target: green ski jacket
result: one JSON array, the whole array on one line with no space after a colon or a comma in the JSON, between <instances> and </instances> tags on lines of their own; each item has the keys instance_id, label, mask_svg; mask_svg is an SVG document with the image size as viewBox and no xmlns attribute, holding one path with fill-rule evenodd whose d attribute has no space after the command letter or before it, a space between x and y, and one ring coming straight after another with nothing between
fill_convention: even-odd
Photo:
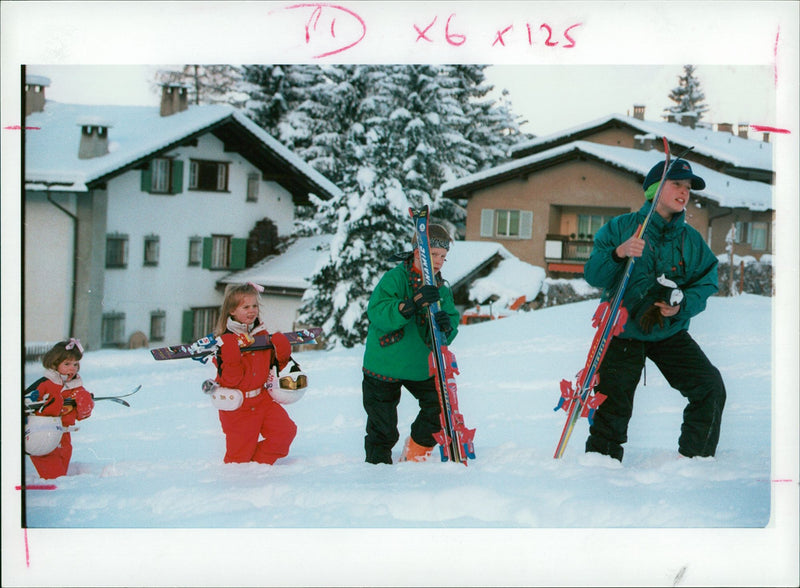
<instances>
[{"instance_id":1,"label":"green ski jacket","mask_svg":"<svg viewBox=\"0 0 800 588\"><path fill-rule=\"evenodd\" d=\"M620 338L654 341L664 340L682 330L688 330L690 319L705 310L707 298L718 292L717 259L699 233L685 222L685 211L667 221L654 212L643 236L646 243L642 256L636 259L622 302L629 315ZM652 203L647 201L639 211L615 217L597 232L592 253L584 268L584 277L591 286L603 288L603 300L612 300L624 273L627 259L618 259L613 253L616 247L631 237L645 218ZM677 284L685 296L678 313L672 317L663 317L664 326L655 325L650 333L643 333L638 319L656 300L663 300L664 289L655 280L662 274Z\"/></svg>"},{"instance_id":2,"label":"green ski jacket","mask_svg":"<svg viewBox=\"0 0 800 588\"><path fill-rule=\"evenodd\" d=\"M384 274L371 295L367 310L369 325L362 370L375 378L393 381L398 380L422 381L431 377L429 370L429 358L431 350L427 309L420 310L410 318L403 317L399 310L400 302L411 297L413 293L409 278L409 271L402 262ZM446 337L446 343L450 344L457 334L460 315L455 307L452 293L448 285L442 283L439 288L440 298L440 308L449 314L452 330Z\"/></svg>"}]
</instances>

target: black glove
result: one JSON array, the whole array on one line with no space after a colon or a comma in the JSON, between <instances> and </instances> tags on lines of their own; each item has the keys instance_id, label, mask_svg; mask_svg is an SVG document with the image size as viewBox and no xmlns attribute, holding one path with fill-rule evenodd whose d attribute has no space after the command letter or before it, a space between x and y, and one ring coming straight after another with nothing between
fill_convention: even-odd
<instances>
[{"instance_id":1,"label":"black glove","mask_svg":"<svg viewBox=\"0 0 800 588\"><path fill-rule=\"evenodd\" d=\"M434 314L434 319L439 329L442 333L446 335L452 331L452 327L451 325L450 318L446 311L440 310Z\"/></svg>"},{"instance_id":2,"label":"black glove","mask_svg":"<svg viewBox=\"0 0 800 588\"><path fill-rule=\"evenodd\" d=\"M423 308L434 302L440 300L438 288L432 285L424 285L414 292L412 298L407 299L402 302L400 308L400 312L404 317L409 318L419 309Z\"/></svg>"},{"instance_id":3,"label":"black glove","mask_svg":"<svg viewBox=\"0 0 800 588\"><path fill-rule=\"evenodd\" d=\"M664 325L663 315L661 314L661 310L657 305L653 305L645 311L639 319L639 323L644 333L649 334L656 323L658 323L659 327L663 327Z\"/></svg>"}]
</instances>

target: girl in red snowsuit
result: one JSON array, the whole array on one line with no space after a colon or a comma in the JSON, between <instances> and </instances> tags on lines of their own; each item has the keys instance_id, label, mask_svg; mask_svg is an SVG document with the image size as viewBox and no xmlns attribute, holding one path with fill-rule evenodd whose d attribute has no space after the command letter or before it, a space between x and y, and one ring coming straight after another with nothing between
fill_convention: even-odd
<instances>
[{"instance_id":1,"label":"girl in red snowsuit","mask_svg":"<svg viewBox=\"0 0 800 588\"><path fill-rule=\"evenodd\" d=\"M45 368L44 378L33 394L33 399L46 402L35 414L39 416L61 417L62 427L71 427L79 420L84 420L91 415L94 404L92 396L83 386L79 371L83 353L80 342L74 338L57 344L42 357L42 363ZM72 453L71 436L68 431L61 435L59 445L47 455L29 455L40 477L44 479L53 479L67 474ZM73 399L74 407L70 404L65 405L65 399Z\"/></svg>"},{"instance_id":2,"label":"girl in red snowsuit","mask_svg":"<svg viewBox=\"0 0 800 588\"><path fill-rule=\"evenodd\" d=\"M242 405L234 410L219 410L219 417L226 440L225 463L254 462L272 464L278 459L288 455L289 449L298 429L284 408L273 399L265 388L275 356L280 371L287 364L291 355L291 347L285 336L279 333L273 334L271 339L274 349L248 351L239 347L252 343L255 334L268 332L259 317L259 292L253 284L227 286L215 333L223 342L214 359L218 372L216 380L220 387L238 389L244 396Z\"/></svg>"}]
</instances>

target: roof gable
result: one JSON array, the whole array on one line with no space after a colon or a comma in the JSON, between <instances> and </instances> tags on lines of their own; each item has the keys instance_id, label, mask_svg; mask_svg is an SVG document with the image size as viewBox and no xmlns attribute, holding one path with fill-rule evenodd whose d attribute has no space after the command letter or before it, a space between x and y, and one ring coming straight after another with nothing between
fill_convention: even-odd
<instances>
[{"instance_id":1,"label":"roof gable","mask_svg":"<svg viewBox=\"0 0 800 588\"><path fill-rule=\"evenodd\" d=\"M617 114L613 114L551 134L517 144L511 150L511 155L516 158L523 157L575 141L586 139L599 131L609 128L629 128L633 133L667 138L676 151L694 145L694 153L719 162L722 166L769 171L773 171L772 147L771 143L734 136L729 132L714 131L701 125L693 129L676 123L648 121Z\"/></svg>"},{"instance_id":2,"label":"roof gable","mask_svg":"<svg viewBox=\"0 0 800 588\"><path fill-rule=\"evenodd\" d=\"M536 154L521 158L469 176L441 185L442 196L455 199L469 197L470 192L494 185L578 158L589 158L606 165L634 175L640 183L654 164L663 159L663 155L655 150L646 151L621 147L616 147L584 141L574 141ZM705 167L701 164L693 163L693 172L706 180L706 188L692 193L717 202L720 206L747 208L753 210L772 210L772 186L762 182L742 180Z\"/></svg>"},{"instance_id":3,"label":"roof gable","mask_svg":"<svg viewBox=\"0 0 800 588\"><path fill-rule=\"evenodd\" d=\"M25 179L28 190L50 186L54 189L84 191L138 166L150 159L208 132L227 142L234 142L237 151L262 170L272 170L264 179L272 179L280 183L296 196L304 197L308 191L325 198L341 193L337 187L241 113L229 105L209 105L195 106L170 116L160 116L159 107L74 105L47 101L43 112L33 113L26 118L25 163ZM106 121L109 126L109 153L99 157L79 160L80 123L88 118Z\"/></svg>"}]
</instances>

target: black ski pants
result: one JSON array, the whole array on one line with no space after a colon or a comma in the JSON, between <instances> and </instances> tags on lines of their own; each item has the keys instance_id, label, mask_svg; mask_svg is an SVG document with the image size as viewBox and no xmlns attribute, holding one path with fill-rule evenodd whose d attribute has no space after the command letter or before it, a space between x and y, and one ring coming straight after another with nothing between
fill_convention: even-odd
<instances>
[{"instance_id":1,"label":"black ski pants","mask_svg":"<svg viewBox=\"0 0 800 588\"><path fill-rule=\"evenodd\" d=\"M433 378L422 381L384 381L365 374L362 383L363 406L367 414L366 433L364 442L366 455L366 462L374 464L383 463L392 464L391 450L399 439L397 410L401 395L401 387L405 387L417 400L420 408L418 415L411 425L411 438L421 446L432 447L437 444L432 435L441 430L439 398Z\"/></svg>"},{"instance_id":2,"label":"black ski pants","mask_svg":"<svg viewBox=\"0 0 800 588\"><path fill-rule=\"evenodd\" d=\"M601 453L622 461L624 451L622 446L627 440L627 430L633 407L634 393L639 382L646 358L651 359L673 388L677 389L689 402L683 412L683 421L678 442L678 452L687 457L714 456L719 439L722 414L726 398L726 392L720 372L709 360L687 331L682 331L665 340L656 342L612 338L598 372L599 380L595 390L608 396L595 412L586 445L586 451Z\"/></svg>"}]
</instances>

